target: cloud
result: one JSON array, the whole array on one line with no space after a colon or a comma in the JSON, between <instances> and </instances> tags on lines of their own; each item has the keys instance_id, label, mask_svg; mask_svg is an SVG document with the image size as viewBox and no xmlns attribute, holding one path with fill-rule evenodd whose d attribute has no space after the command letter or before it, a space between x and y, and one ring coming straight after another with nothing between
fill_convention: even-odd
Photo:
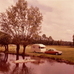
<instances>
[{"instance_id":1,"label":"cloud","mask_svg":"<svg viewBox=\"0 0 74 74\"><path fill-rule=\"evenodd\" d=\"M32 0L27 0L29 5L32 6L38 7L43 14L46 12L52 12L53 10L53 8L42 4L37 0L34 0L30 1Z\"/></svg>"},{"instance_id":2,"label":"cloud","mask_svg":"<svg viewBox=\"0 0 74 74\"><path fill-rule=\"evenodd\" d=\"M44 5L52 8L53 9L52 12L44 10L46 11L44 15L43 14L44 20L42 24L45 24L42 26L42 30L44 34L45 33L48 37L50 34L53 38L54 36L54 39L58 39L69 40L73 40L71 38L72 34L74 34L73 28L74 24L74 1L72 0L59 0L61 1L57 0L38 0L40 3ZM59 35L56 35L57 34Z\"/></svg>"},{"instance_id":3,"label":"cloud","mask_svg":"<svg viewBox=\"0 0 74 74\"><path fill-rule=\"evenodd\" d=\"M72 40L71 36L72 36L73 33L74 35L74 0L26 0L28 3L28 5L37 6L40 10L43 15L42 29L42 33L44 33L48 36L52 36L52 39L53 37L56 41L56 39L61 40L59 39L66 40L72 41L70 40ZM6 11L4 10L6 9L13 4L16 4L14 3L18 0L0 0L0 11L2 12Z\"/></svg>"}]
</instances>

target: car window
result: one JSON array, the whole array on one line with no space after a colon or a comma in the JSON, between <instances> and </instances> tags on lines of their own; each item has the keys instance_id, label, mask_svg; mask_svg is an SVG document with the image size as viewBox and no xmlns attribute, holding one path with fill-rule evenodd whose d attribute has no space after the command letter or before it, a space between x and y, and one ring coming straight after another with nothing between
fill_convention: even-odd
<instances>
[{"instance_id":1,"label":"car window","mask_svg":"<svg viewBox=\"0 0 74 74\"><path fill-rule=\"evenodd\" d=\"M40 49L44 49L46 47L39 47Z\"/></svg>"},{"instance_id":2,"label":"car window","mask_svg":"<svg viewBox=\"0 0 74 74\"><path fill-rule=\"evenodd\" d=\"M52 51L52 49L47 50L50 51Z\"/></svg>"},{"instance_id":3,"label":"car window","mask_svg":"<svg viewBox=\"0 0 74 74\"><path fill-rule=\"evenodd\" d=\"M54 51L54 49L49 49L49 51Z\"/></svg>"}]
</instances>

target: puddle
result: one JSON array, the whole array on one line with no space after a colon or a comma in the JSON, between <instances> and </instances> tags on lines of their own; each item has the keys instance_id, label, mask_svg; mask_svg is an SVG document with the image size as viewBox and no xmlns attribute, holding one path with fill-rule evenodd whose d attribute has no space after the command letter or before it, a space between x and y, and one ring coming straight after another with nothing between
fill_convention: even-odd
<instances>
[{"instance_id":1,"label":"puddle","mask_svg":"<svg viewBox=\"0 0 74 74\"><path fill-rule=\"evenodd\" d=\"M18 65L12 62L12 61L16 60L16 55L14 55L8 54L8 59L7 60L9 61L5 62L4 60L0 60L0 74L74 74L74 65L70 65L65 63L61 63L54 60L49 59L45 59L36 57L24 57L27 59L35 59L36 61L31 63L31 62L26 63L22 63L18 64ZM19 58L20 60L23 59L20 55ZM0 58L2 59L1 56Z\"/></svg>"}]
</instances>

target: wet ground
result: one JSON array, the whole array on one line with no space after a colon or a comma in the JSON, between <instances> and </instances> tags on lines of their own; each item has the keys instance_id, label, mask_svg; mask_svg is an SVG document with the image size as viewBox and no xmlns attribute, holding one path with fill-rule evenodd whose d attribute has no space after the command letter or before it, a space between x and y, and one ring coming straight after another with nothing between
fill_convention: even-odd
<instances>
[{"instance_id":1,"label":"wet ground","mask_svg":"<svg viewBox=\"0 0 74 74\"><path fill-rule=\"evenodd\" d=\"M33 62L23 63L16 64L12 62L16 60L16 55L10 55L12 54L4 55L6 54L1 54L0 57L0 74L74 74L74 65L67 64L65 63L61 63L51 59L45 59L37 57L32 57L26 56L25 59L34 59L37 61ZM19 56L20 61L22 58L23 60L22 56Z\"/></svg>"}]
</instances>

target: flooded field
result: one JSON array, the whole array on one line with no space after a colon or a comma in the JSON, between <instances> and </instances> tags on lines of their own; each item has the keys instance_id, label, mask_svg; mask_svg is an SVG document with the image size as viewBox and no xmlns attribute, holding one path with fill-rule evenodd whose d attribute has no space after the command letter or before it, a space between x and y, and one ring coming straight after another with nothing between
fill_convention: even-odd
<instances>
[{"instance_id":1,"label":"flooded field","mask_svg":"<svg viewBox=\"0 0 74 74\"><path fill-rule=\"evenodd\" d=\"M72 65L64 63L56 62L55 60L47 59L40 58L36 57L30 57L26 56L25 59L34 59L37 61L33 62L22 63L16 64L12 62L16 60L16 55L6 54L8 55L2 54L0 56L0 74L74 74L74 65ZM19 59L22 60L23 59L22 56L19 56ZM5 56L7 57L4 57Z\"/></svg>"}]
</instances>

